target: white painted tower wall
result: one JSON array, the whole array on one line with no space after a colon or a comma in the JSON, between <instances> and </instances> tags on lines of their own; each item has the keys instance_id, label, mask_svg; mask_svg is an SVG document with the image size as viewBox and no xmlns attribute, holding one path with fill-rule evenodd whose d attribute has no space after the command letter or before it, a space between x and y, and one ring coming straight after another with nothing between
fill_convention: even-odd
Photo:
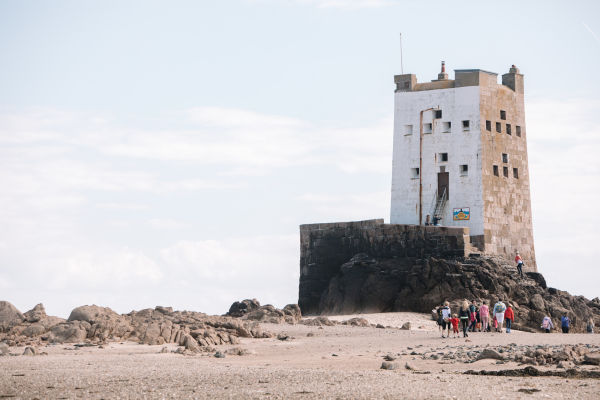
<instances>
[{"instance_id":1,"label":"white painted tower wall","mask_svg":"<svg viewBox=\"0 0 600 400\"><path fill-rule=\"evenodd\" d=\"M421 173L423 181L422 212L423 224L428 214L433 216L439 168L445 165L445 171L449 173L449 196L440 225L466 227L470 228L470 235L483 235L483 199L481 153L480 92L479 85L454 88L417 91L395 91L391 213L390 223L395 224L419 224L419 179L412 176L412 168L419 168L419 143L420 111L431 107L442 109L442 118L433 120L433 111L426 111L423 116L423 124L433 123L432 133L423 134L423 160ZM453 209L470 207L470 221L453 221ZM468 175L461 175L460 165L468 164ZM451 122L450 132L443 132L443 122ZM448 162L442 162L438 153L448 153ZM463 129L462 120L469 120L469 130ZM406 125L412 125L412 133L407 133Z\"/></svg>"}]
</instances>

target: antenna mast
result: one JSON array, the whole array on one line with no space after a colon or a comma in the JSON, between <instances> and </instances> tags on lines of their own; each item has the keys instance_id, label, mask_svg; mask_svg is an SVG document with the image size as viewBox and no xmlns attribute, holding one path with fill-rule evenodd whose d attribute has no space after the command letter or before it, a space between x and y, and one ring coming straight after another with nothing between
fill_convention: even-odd
<instances>
[{"instance_id":1,"label":"antenna mast","mask_svg":"<svg viewBox=\"0 0 600 400\"><path fill-rule=\"evenodd\" d=\"M401 74L403 74L403 61L402 44L402 35L400 32L400 48L401 64Z\"/></svg>"}]
</instances>

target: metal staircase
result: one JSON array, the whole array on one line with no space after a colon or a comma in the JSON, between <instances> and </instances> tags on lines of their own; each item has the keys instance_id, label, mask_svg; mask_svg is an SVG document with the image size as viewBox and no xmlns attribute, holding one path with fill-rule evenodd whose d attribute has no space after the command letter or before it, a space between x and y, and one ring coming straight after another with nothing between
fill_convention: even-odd
<instances>
[{"instance_id":1,"label":"metal staircase","mask_svg":"<svg viewBox=\"0 0 600 400\"><path fill-rule=\"evenodd\" d=\"M445 208L447 201L447 197L446 188L444 188L444 190L440 196L436 190L436 199L435 207L433 212L433 216L434 222L442 220Z\"/></svg>"}]
</instances>

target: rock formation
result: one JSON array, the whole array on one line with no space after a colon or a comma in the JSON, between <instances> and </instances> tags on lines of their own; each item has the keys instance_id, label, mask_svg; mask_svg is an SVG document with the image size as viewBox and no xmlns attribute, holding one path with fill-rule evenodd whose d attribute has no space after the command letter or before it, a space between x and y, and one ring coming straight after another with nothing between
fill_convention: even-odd
<instances>
[{"instance_id":1,"label":"rock formation","mask_svg":"<svg viewBox=\"0 0 600 400\"><path fill-rule=\"evenodd\" d=\"M175 311L170 307L159 306L121 315L106 307L100 307L95 305L78 307L73 310L67 320L46 315L43 305L39 304L23 315L10 302L0 302L0 341L12 346L17 345L35 346L44 343L77 343L86 342L99 344L104 342L129 340L151 345L161 345L167 343L176 343L185 348L187 352L196 353L215 345L239 343L239 337L252 338L273 337L270 333L262 330L259 322L285 323L295 323L302 319L298 305L289 305L280 310L270 305L262 306L255 300L244 300L241 304L249 302L256 307L244 307L248 311L239 313L240 317L224 316L212 316L199 312Z\"/></svg>"},{"instance_id":2,"label":"rock formation","mask_svg":"<svg viewBox=\"0 0 600 400\"><path fill-rule=\"evenodd\" d=\"M375 258L361 252L340 266L332 275L326 288L321 292L315 314L349 314L363 312L411 311L418 312L428 312L447 299L457 306L463 299L485 301L492 305L500 298L512 305L515 312L515 329L538 330L544 315L550 315L559 330L561 316L568 313L572 321L572 332L584 332L588 318L594 318L596 327L600 322L600 303L599 299L589 300L581 296L573 296L566 292L553 288L548 288L542 274L531 272L521 279L512 264L498 257L485 256L436 258L432 256L421 258L402 257L398 258ZM319 268L318 262L310 267ZM306 299L300 297L301 306ZM308 293L311 288L305 288Z\"/></svg>"}]
</instances>

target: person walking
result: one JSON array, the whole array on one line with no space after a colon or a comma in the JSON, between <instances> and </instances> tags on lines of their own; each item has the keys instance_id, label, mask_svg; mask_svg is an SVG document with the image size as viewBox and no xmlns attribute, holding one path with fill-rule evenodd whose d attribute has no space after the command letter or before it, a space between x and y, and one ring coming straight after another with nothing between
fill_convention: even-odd
<instances>
[{"instance_id":1,"label":"person walking","mask_svg":"<svg viewBox=\"0 0 600 400\"><path fill-rule=\"evenodd\" d=\"M453 330L453 336L454 338L458 338L459 336L459 329L458 325L459 323L459 319L455 313L450 320Z\"/></svg>"},{"instance_id":2,"label":"person walking","mask_svg":"<svg viewBox=\"0 0 600 400\"><path fill-rule=\"evenodd\" d=\"M550 317L549 316L545 316L543 319L542 323L541 328L545 330L545 333L550 333L551 329L555 328Z\"/></svg>"},{"instance_id":3,"label":"person walking","mask_svg":"<svg viewBox=\"0 0 600 400\"><path fill-rule=\"evenodd\" d=\"M451 310L449 306L449 302L445 301L441 311L442 315L442 338L444 338L444 332L447 328L447 335L449 338L450 334L450 330L451 322L450 323L451 315Z\"/></svg>"},{"instance_id":4,"label":"person walking","mask_svg":"<svg viewBox=\"0 0 600 400\"><path fill-rule=\"evenodd\" d=\"M459 311L459 318L461 322L461 325L463 333L463 337L468 337L467 330L468 332L470 313L469 308L469 304L467 300L464 300Z\"/></svg>"},{"instance_id":5,"label":"person walking","mask_svg":"<svg viewBox=\"0 0 600 400\"><path fill-rule=\"evenodd\" d=\"M488 331L489 315L489 308L487 304L487 300L484 300L483 304L480 306L479 311L480 318L481 322L481 327L482 331L486 332Z\"/></svg>"},{"instance_id":6,"label":"person walking","mask_svg":"<svg viewBox=\"0 0 600 400\"><path fill-rule=\"evenodd\" d=\"M517 269L520 276L523 277L523 273L522 269L523 265L523 261L518 251L516 253L515 261L517 264Z\"/></svg>"},{"instance_id":7,"label":"person walking","mask_svg":"<svg viewBox=\"0 0 600 400\"><path fill-rule=\"evenodd\" d=\"M566 314L561 317L561 323L562 333L566 333L567 334L569 333L571 321L567 314Z\"/></svg>"},{"instance_id":8,"label":"person walking","mask_svg":"<svg viewBox=\"0 0 600 400\"><path fill-rule=\"evenodd\" d=\"M594 332L594 321L592 317L590 317L587 323L586 329L587 333L593 334Z\"/></svg>"},{"instance_id":9,"label":"person walking","mask_svg":"<svg viewBox=\"0 0 600 400\"><path fill-rule=\"evenodd\" d=\"M473 300L472 304L469 307L469 321L470 321L468 329L469 331L474 332L477 324L477 313L478 309L476 300Z\"/></svg>"},{"instance_id":10,"label":"person walking","mask_svg":"<svg viewBox=\"0 0 600 400\"><path fill-rule=\"evenodd\" d=\"M504 317L506 321L506 333L511 333L512 323L513 325L514 319L514 312L510 304L509 303L506 309Z\"/></svg>"},{"instance_id":11,"label":"person walking","mask_svg":"<svg viewBox=\"0 0 600 400\"><path fill-rule=\"evenodd\" d=\"M503 303L501 298L499 298L497 303L494 306L493 310L493 314L497 322L497 332L502 332L502 328L504 320L504 316L506 308L506 305Z\"/></svg>"}]
</instances>

